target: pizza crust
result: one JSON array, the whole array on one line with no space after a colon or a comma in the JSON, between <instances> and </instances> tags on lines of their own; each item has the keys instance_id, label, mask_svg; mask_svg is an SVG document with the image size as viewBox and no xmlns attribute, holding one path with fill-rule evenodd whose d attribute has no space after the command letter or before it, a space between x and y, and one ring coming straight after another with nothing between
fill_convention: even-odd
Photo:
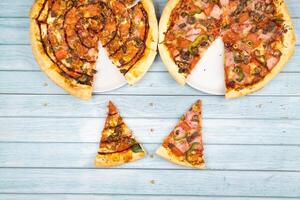
<instances>
[{"instance_id":1,"label":"pizza crust","mask_svg":"<svg viewBox=\"0 0 300 200\"><path fill-rule=\"evenodd\" d=\"M165 34L167 32L169 24L169 19L174 8L176 7L180 0L169 0L166 5L163 11L159 24L159 42L158 46L160 55L162 60L169 72L172 76L179 84L184 85L186 82L186 77L182 74L178 72L179 68L175 62L173 60L167 48L164 44Z\"/></svg>"},{"instance_id":2,"label":"pizza crust","mask_svg":"<svg viewBox=\"0 0 300 200\"><path fill-rule=\"evenodd\" d=\"M153 0L141 0L141 2L143 5L143 7L146 11L148 15L148 19L149 27L148 35L146 43L146 47L156 52L157 51L158 35L158 24L155 11L154 5L152 1Z\"/></svg>"},{"instance_id":3,"label":"pizza crust","mask_svg":"<svg viewBox=\"0 0 300 200\"><path fill-rule=\"evenodd\" d=\"M139 59L131 69L125 74L125 78L127 81L129 85L133 85L137 82L143 77L150 67L154 61L156 56L157 52L150 49L146 48L144 52L143 57Z\"/></svg>"},{"instance_id":4,"label":"pizza crust","mask_svg":"<svg viewBox=\"0 0 300 200\"><path fill-rule=\"evenodd\" d=\"M45 1L46 0L35 0L35 2L32 6L29 14L30 19L36 19L38 16L40 12L40 11L42 8Z\"/></svg>"},{"instance_id":5,"label":"pizza crust","mask_svg":"<svg viewBox=\"0 0 300 200\"><path fill-rule=\"evenodd\" d=\"M152 0L141 0L141 2L148 15L149 30L146 42L146 47L142 57L138 60L130 70L126 73L125 78L127 80L128 84L133 85L139 81L145 74L147 72L154 61L157 53L158 33L158 23L156 17L154 6Z\"/></svg>"},{"instance_id":6,"label":"pizza crust","mask_svg":"<svg viewBox=\"0 0 300 200\"><path fill-rule=\"evenodd\" d=\"M286 25L292 29L285 34L284 35L284 45L283 43L284 48L281 50L282 54L280 61L278 63L272 70L269 74L265 76L265 78L256 84L249 87L247 87L238 91L233 89L227 90L225 96L226 99L238 98L239 97L244 96L257 91L261 89L273 79L283 68L287 63L291 56L293 55L295 48L296 41L295 30L289 14L287 6L283 0L277 0L279 1L274 1L282 14Z\"/></svg>"},{"instance_id":7,"label":"pizza crust","mask_svg":"<svg viewBox=\"0 0 300 200\"><path fill-rule=\"evenodd\" d=\"M170 161L176 164L188 167L194 168L201 169L205 168L205 163L204 156L202 156L203 162L202 164L198 165L193 165L188 162L184 160L180 160L169 150L162 146L161 146L157 149L156 154L158 155L165 159Z\"/></svg>"},{"instance_id":8,"label":"pizza crust","mask_svg":"<svg viewBox=\"0 0 300 200\"><path fill-rule=\"evenodd\" d=\"M33 54L41 68L50 79L65 90L72 95L80 98L86 100L90 99L92 94L92 87L90 86L78 84L71 80L63 76L58 72L59 68L48 56L45 51L42 44L40 36L40 31L39 26L36 20L43 5L44 0L37 0L33 6L30 13L30 37Z\"/></svg>"},{"instance_id":9,"label":"pizza crust","mask_svg":"<svg viewBox=\"0 0 300 200\"><path fill-rule=\"evenodd\" d=\"M96 167L110 167L122 165L122 164L138 160L146 156L146 153L143 148L143 151L143 152L134 153L130 148L129 150L122 152L118 153L106 154L98 154L96 155L96 159L94 163ZM142 148L144 147L140 147Z\"/></svg>"}]
</instances>

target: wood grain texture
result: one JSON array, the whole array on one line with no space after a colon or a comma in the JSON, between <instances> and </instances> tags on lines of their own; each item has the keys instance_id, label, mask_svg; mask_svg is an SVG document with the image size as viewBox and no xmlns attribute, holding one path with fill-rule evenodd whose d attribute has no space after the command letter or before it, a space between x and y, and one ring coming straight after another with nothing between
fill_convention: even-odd
<instances>
[{"instance_id":1,"label":"wood grain texture","mask_svg":"<svg viewBox=\"0 0 300 200\"><path fill-rule=\"evenodd\" d=\"M196 196L172 196L166 195L162 196L154 195L146 195L148 196L142 195L105 195L89 194L91 195L85 194L0 194L0 199L11 200L54 200L52 199L59 200L109 200L113 199L130 200L172 200L176 199L197 200L286 200L287 198L272 198L268 197L269 198L255 197L221 197L213 196L215 197L204 196L206 197ZM289 198L287 199L295 199L293 198Z\"/></svg>"},{"instance_id":2,"label":"wood grain texture","mask_svg":"<svg viewBox=\"0 0 300 200\"><path fill-rule=\"evenodd\" d=\"M100 133L104 123L105 118L16 118L0 118L0 122L3 126L0 130L0 142L4 143L7 142L40 142L44 143L49 142L62 142L66 143L71 142L75 143L88 142L95 143L99 142ZM300 126L300 121L296 120L258 120L236 119L210 119L204 118L203 123L204 140L205 144L235 144L286 145L300 145L300 136L299 132ZM125 121L133 131L137 138L144 143L154 143L159 144L166 135L170 132L177 122L178 119L162 119L124 118Z\"/></svg>"},{"instance_id":3,"label":"wood grain texture","mask_svg":"<svg viewBox=\"0 0 300 200\"><path fill-rule=\"evenodd\" d=\"M204 94L187 86L179 87L167 72L158 56L149 72L139 84L133 87L127 86L111 92L102 94L96 91L92 101L81 101L68 95L54 84L41 72L32 55L28 37L29 20L27 16L33 0L0 0L0 179L0 199L11 200L47 200L51 199L60 200L64 199L71 200L97 199L106 200L116 199L133 200L174 200L178 199L195 200L261 200L300 199L300 70L299 64L300 54L300 46L296 46L296 52L282 72L266 88L250 96L228 102L224 97ZM193 170L174 165L154 155L154 151L174 126L180 117L195 100L199 98L203 100L203 133L207 165L205 170ZM106 105L108 100L113 100L138 139L143 143L149 154L145 159L113 169L94 169L92 162L96 153L101 130L106 116ZM299 0L287 0L298 38L300 33L300 7ZM158 19L167 0L154 0ZM296 44L300 45L299 39Z\"/></svg>"},{"instance_id":4,"label":"wood grain texture","mask_svg":"<svg viewBox=\"0 0 300 200\"><path fill-rule=\"evenodd\" d=\"M94 168L93 162L98 148L98 143L14 143L0 144L0 156L1 158L0 167L10 168ZM300 174L300 161L298 158L300 154L300 146L274 146L246 145L205 145L205 157L207 164L206 170L262 170L299 171ZM162 159L154 154L159 145L157 144L143 144L146 151L151 155L137 162L133 162L122 166L119 168L146 169L189 169L184 167L175 165Z\"/></svg>"},{"instance_id":5,"label":"wood grain texture","mask_svg":"<svg viewBox=\"0 0 300 200\"><path fill-rule=\"evenodd\" d=\"M107 95L99 95L95 96L89 101L82 101L71 96L63 95L0 95L0 104L5 105L0 107L0 117L97 117L106 117L106 106L108 101L112 100L120 110L123 117L138 118L178 118L200 97L194 96L129 96ZM300 108L299 105L300 97L262 97L250 96L230 101L225 100L223 96L202 96L203 105L203 115L207 118L219 118L234 119L238 118L257 119L299 119Z\"/></svg>"},{"instance_id":6,"label":"wood grain texture","mask_svg":"<svg viewBox=\"0 0 300 200\"><path fill-rule=\"evenodd\" d=\"M173 170L137 170L125 169L121 170L115 169L29 169L3 168L0 172L0 192L5 193L12 193L16 192L23 193L79 193L87 194L91 193L96 194L140 194L183 195L216 195L221 194L225 196L256 196L263 197L267 196L284 197L300 197L300 192L299 188L300 180L300 172L269 172L247 171L213 171L191 170L177 170L175 174Z\"/></svg>"}]
</instances>

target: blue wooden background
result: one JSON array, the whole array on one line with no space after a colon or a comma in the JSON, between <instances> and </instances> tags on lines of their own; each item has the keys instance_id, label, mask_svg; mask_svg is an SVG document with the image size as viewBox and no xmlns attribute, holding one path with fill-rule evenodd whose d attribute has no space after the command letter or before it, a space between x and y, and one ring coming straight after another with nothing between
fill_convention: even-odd
<instances>
[{"instance_id":1,"label":"blue wooden background","mask_svg":"<svg viewBox=\"0 0 300 200\"><path fill-rule=\"evenodd\" d=\"M29 21L27 15L33 0L0 0L0 199L18 199L22 200L45 199L144 199L176 199L223 200L240 199L244 200L261 199L286 199L291 198L300 199L300 53L299 40L294 56L284 70L264 89L250 96L236 100L227 101L223 97L204 94L187 86L181 87L168 75L159 57L155 62L150 71L140 83L133 87L127 86L115 91L103 94L96 91L92 101L81 101L68 95L49 80L40 70L32 56L28 38ZM174 165L153 154L165 135L169 132L183 112L198 98L203 99L204 137L207 166L206 170L193 170ZM149 154L148 158L113 169L94 169L93 162L106 112L106 103L111 99L116 103L129 126L133 129L138 139L143 142ZM300 33L300 0L287 0L298 37ZM155 6L159 17L166 0L155 0Z\"/></svg>"}]
</instances>

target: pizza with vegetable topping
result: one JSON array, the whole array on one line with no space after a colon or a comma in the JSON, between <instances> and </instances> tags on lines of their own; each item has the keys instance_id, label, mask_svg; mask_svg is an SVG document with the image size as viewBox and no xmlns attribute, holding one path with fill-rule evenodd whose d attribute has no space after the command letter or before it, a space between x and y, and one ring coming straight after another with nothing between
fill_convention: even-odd
<instances>
[{"instance_id":1,"label":"pizza with vegetable topping","mask_svg":"<svg viewBox=\"0 0 300 200\"><path fill-rule=\"evenodd\" d=\"M89 99L92 94L96 63L99 51L98 47L99 43L105 48L108 56L112 62L124 76L129 84L135 84L146 72L155 59L158 36L158 27L152 0L142 0L137 3L132 0L42 0L36 0L30 12L30 34L33 53L42 70L57 84L73 95L85 99Z\"/></svg>"},{"instance_id":2,"label":"pizza with vegetable topping","mask_svg":"<svg viewBox=\"0 0 300 200\"><path fill-rule=\"evenodd\" d=\"M287 7L283 0L170 0L165 7L159 25L159 49L162 59L172 76L181 84L185 84L187 78L192 72L196 65L216 38L221 37L224 43L225 49L225 72L226 98L234 98L246 95L256 91L263 87L273 78L277 75L288 61L294 51L295 43L295 33Z\"/></svg>"},{"instance_id":3,"label":"pizza with vegetable topping","mask_svg":"<svg viewBox=\"0 0 300 200\"><path fill-rule=\"evenodd\" d=\"M202 141L202 118L201 107L202 105L199 99L182 117L176 126L169 135L165 138L163 143L156 152L160 156L177 164L190 167L197 168L204 168L205 166L203 142Z\"/></svg>"},{"instance_id":4,"label":"pizza with vegetable topping","mask_svg":"<svg viewBox=\"0 0 300 200\"><path fill-rule=\"evenodd\" d=\"M95 165L98 167L109 167L114 166L121 165L125 163L137 160L145 157L146 153L142 146L138 143L134 137L132 132L125 123L120 115L120 114L115 106L112 102L109 102L108 107L108 113L106 121L103 130L98 152L96 156Z\"/></svg>"}]
</instances>

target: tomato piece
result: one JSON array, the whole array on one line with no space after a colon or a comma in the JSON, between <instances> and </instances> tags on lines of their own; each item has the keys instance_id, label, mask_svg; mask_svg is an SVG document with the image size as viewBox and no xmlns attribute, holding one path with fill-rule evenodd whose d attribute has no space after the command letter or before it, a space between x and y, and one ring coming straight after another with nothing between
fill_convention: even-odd
<instances>
[{"instance_id":1,"label":"tomato piece","mask_svg":"<svg viewBox=\"0 0 300 200\"><path fill-rule=\"evenodd\" d=\"M261 41L258 36L257 34L253 33L249 33L247 37L247 41L248 40L252 42L252 47L255 48L259 46Z\"/></svg>"},{"instance_id":2,"label":"tomato piece","mask_svg":"<svg viewBox=\"0 0 300 200\"><path fill-rule=\"evenodd\" d=\"M249 14L246 12L244 13L242 13L239 17L239 22L242 23L246 22L249 18Z\"/></svg>"},{"instance_id":3,"label":"tomato piece","mask_svg":"<svg viewBox=\"0 0 300 200\"><path fill-rule=\"evenodd\" d=\"M58 60L61 60L67 57L67 53L69 53L64 49L62 48L57 51L55 51L55 55Z\"/></svg>"},{"instance_id":4,"label":"tomato piece","mask_svg":"<svg viewBox=\"0 0 300 200\"><path fill-rule=\"evenodd\" d=\"M242 64L241 67L244 74L250 74L250 66L248 65Z\"/></svg>"},{"instance_id":5,"label":"tomato piece","mask_svg":"<svg viewBox=\"0 0 300 200\"><path fill-rule=\"evenodd\" d=\"M238 34L233 32L234 31L228 31L223 37L224 44L225 43L234 43L239 39L239 35Z\"/></svg>"},{"instance_id":6,"label":"tomato piece","mask_svg":"<svg viewBox=\"0 0 300 200\"><path fill-rule=\"evenodd\" d=\"M181 48L188 48L191 42L191 41L181 37L180 36L177 40L178 47Z\"/></svg>"}]
</instances>

